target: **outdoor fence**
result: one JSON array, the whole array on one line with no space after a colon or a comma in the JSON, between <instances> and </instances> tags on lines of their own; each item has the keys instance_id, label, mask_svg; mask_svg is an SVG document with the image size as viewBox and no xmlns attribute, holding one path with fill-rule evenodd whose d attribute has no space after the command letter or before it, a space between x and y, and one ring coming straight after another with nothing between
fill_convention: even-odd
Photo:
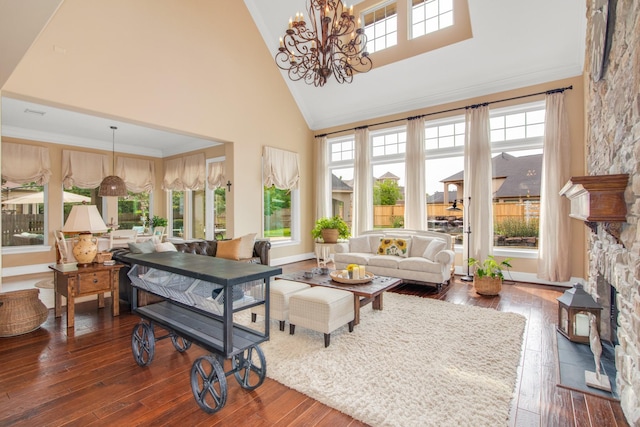
<instances>
[{"instance_id":1,"label":"outdoor fence","mask_svg":"<svg viewBox=\"0 0 640 427\"><path fill-rule=\"evenodd\" d=\"M4 212L2 214L2 246L30 245L39 244L43 244L44 224L44 214L19 214ZM29 236L22 234L27 232Z\"/></svg>"}]
</instances>

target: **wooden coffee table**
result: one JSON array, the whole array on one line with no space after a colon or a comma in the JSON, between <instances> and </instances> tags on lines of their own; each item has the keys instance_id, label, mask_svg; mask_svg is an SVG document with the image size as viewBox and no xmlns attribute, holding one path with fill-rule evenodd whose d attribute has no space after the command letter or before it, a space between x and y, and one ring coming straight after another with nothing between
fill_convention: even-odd
<instances>
[{"instance_id":1,"label":"wooden coffee table","mask_svg":"<svg viewBox=\"0 0 640 427\"><path fill-rule=\"evenodd\" d=\"M333 281L329 275L314 274L312 278L304 278L304 271L287 274L279 275L274 278L279 279L284 279L308 284L312 286L321 286L349 291L354 294L354 312L355 316L354 323L357 325L360 321L360 308L372 302L372 308L376 310L383 310L383 293L396 287L403 283L403 279L383 276L375 276L371 282L363 284L345 284Z\"/></svg>"}]
</instances>

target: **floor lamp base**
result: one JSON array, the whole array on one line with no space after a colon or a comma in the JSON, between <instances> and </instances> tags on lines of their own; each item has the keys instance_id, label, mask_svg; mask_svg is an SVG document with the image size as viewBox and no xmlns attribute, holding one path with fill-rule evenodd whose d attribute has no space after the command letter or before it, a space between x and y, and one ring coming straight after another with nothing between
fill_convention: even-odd
<instances>
[{"instance_id":1,"label":"floor lamp base","mask_svg":"<svg viewBox=\"0 0 640 427\"><path fill-rule=\"evenodd\" d=\"M465 275L460 278L460 280L467 282L472 282L473 280L473 276Z\"/></svg>"}]
</instances>

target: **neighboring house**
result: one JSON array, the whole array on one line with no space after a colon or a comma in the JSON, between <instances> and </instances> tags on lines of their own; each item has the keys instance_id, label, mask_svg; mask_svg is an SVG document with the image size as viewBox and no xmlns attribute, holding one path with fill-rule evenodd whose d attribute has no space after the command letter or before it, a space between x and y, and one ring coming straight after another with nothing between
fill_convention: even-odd
<instances>
[{"instance_id":1,"label":"neighboring house","mask_svg":"<svg viewBox=\"0 0 640 427\"><path fill-rule=\"evenodd\" d=\"M348 222L351 222L351 203L353 191L352 186L348 184L334 174L332 174L332 214L340 216Z\"/></svg>"},{"instance_id":2,"label":"neighboring house","mask_svg":"<svg viewBox=\"0 0 640 427\"><path fill-rule=\"evenodd\" d=\"M540 192L542 161L542 154L517 157L505 153L501 153L492 158L493 182L493 194L495 202L522 202L526 200L539 201L540 197ZM463 185L464 170L441 180L446 188L450 185L456 185L457 192L449 191L447 199L439 203L449 203L455 199L463 199L464 190ZM434 193L443 195L445 193ZM434 201L429 203L438 203Z\"/></svg>"}]
</instances>

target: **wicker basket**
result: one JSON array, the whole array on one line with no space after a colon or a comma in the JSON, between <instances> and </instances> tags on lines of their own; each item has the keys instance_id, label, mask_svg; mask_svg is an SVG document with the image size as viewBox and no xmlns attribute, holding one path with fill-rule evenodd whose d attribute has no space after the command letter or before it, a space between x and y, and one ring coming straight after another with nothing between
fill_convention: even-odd
<instances>
[{"instance_id":1,"label":"wicker basket","mask_svg":"<svg viewBox=\"0 0 640 427\"><path fill-rule=\"evenodd\" d=\"M103 263L112 259L113 253L109 252L98 252L96 255L96 262L99 263Z\"/></svg>"},{"instance_id":2,"label":"wicker basket","mask_svg":"<svg viewBox=\"0 0 640 427\"><path fill-rule=\"evenodd\" d=\"M493 278L489 276L479 277L475 274L473 282L476 292L481 295L493 296L498 295L501 290L502 284L502 278L498 277Z\"/></svg>"},{"instance_id":3,"label":"wicker basket","mask_svg":"<svg viewBox=\"0 0 640 427\"><path fill-rule=\"evenodd\" d=\"M32 331L38 328L48 318L48 311L46 307L39 298L39 289L34 288L32 289L20 290L0 293L0 337L6 337L24 334Z\"/></svg>"}]
</instances>

